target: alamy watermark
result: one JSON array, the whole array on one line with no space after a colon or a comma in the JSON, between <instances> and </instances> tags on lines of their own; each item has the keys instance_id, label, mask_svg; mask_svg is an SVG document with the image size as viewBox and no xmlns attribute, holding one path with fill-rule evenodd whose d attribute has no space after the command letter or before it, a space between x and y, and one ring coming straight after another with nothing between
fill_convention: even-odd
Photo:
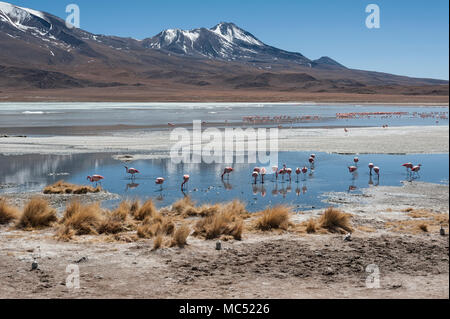
<instances>
[{"instance_id":1,"label":"alamy watermark","mask_svg":"<svg viewBox=\"0 0 450 319\"><path fill-rule=\"evenodd\" d=\"M169 140L176 143L171 148L170 154L171 160L174 164L186 163L193 164L205 163L209 164L216 163L258 163L270 167L278 165L278 128L248 128L244 129L240 128L226 128L222 130L215 128L209 128L202 130L202 121L193 121L193 129L189 130L185 128L177 128L172 131Z\"/></svg>"},{"instance_id":2,"label":"alamy watermark","mask_svg":"<svg viewBox=\"0 0 450 319\"><path fill-rule=\"evenodd\" d=\"M366 267L366 272L370 274L366 277L366 287L369 289L378 289L381 287L380 284L380 272L379 267L375 264L371 264Z\"/></svg>"},{"instance_id":3,"label":"alamy watermark","mask_svg":"<svg viewBox=\"0 0 450 319\"><path fill-rule=\"evenodd\" d=\"M66 273L70 274L66 277L66 287L69 289L80 289L80 275L79 266L74 264L69 264L66 268Z\"/></svg>"},{"instance_id":4,"label":"alamy watermark","mask_svg":"<svg viewBox=\"0 0 450 319\"><path fill-rule=\"evenodd\" d=\"M68 13L69 14L66 19L65 23L67 28L71 29L76 28L80 28L80 9L78 5L76 4L70 4L66 6L66 13Z\"/></svg>"},{"instance_id":5,"label":"alamy watermark","mask_svg":"<svg viewBox=\"0 0 450 319\"><path fill-rule=\"evenodd\" d=\"M366 8L366 13L370 13L367 17L365 23L367 28L370 29L379 29L380 27L380 7L376 4L368 4Z\"/></svg>"}]
</instances>

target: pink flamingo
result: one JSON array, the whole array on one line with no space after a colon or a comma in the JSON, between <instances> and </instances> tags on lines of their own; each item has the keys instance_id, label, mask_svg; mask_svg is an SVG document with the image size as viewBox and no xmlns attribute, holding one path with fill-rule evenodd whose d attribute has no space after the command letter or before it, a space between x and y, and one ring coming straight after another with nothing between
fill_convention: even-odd
<instances>
[{"instance_id":1,"label":"pink flamingo","mask_svg":"<svg viewBox=\"0 0 450 319\"><path fill-rule=\"evenodd\" d=\"M135 178L135 174L140 173L137 169L133 168L129 168L126 166L124 166L126 170L126 171L129 175L130 173L132 177L130 178L134 179Z\"/></svg>"},{"instance_id":2,"label":"pink flamingo","mask_svg":"<svg viewBox=\"0 0 450 319\"><path fill-rule=\"evenodd\" d=\"M358 168L355 166L349 166L348 168L350 173L355 173L356 172Z\"/></svg>"},{"instance_id":3,"label":"pink flamingo","mask_svg":"<svg viewBox=\"0 0 450 319\"><path fill-rule=\"evenodd\" d=\"M375 173L375 175L376 173L379 179L380 173L380 168L376 166L374 167L373 168L373 169Z\"/></svg>"},{"instance_id":4,"label":"pink flamingo","mask_svg":"<svg viewBox=\"0 0 450 319\"><path fill-rule=\"evenodd\" d=\"M300 175L302 171L298 166L295 171L295 172L297 176L297 183L299 179L299 175Z\"/></svg>"},{"instance_id":5,"label":"pink flamingo","mask_svg":"<svg viewBox=\"0 0 450 319\"><path fill-rule=\"evenodd\" d=\"M302 169L302 173L306 175L308 171L308 169L305 165Z\"/></svg>"},{"instance_id":6,"label":"pink flamingo","mask_svg":"<svg viewBox=\"0 0 450 319\"><path fill-rule=\"evenodd\" d=\"M275 174L276 178L277 181L278 179L278 166L273 166L272 169Z\"/></svg>"},{"instance_id":7,"label":"pink flamingo","mask_svg":"<svg viewBox=\"0 0 450 319\"><path fill-rule=\"evenodd\" d=\"M162 189L162 185L164 184L165 180L164 178L160 177L158 178L156 178L155 183L156 184L161 186L161 191Z\"/></svg>"},{"instance_id":8,"label":"pink flamingo","mask_svg":"<svg viewBox=\"0 0 450 319\"><path fill-rule=\"evenodd\" d=\"M190 176L188 175L184 175L183 177L183 181L181 185L181 189L183 190L185 186L188 182L190 178Z\"/></svg>"},{"instance_id":9,"label":"pink flamingo","mask_svg":"<svg viewBox=\"0 0 450 319\"><path fill-rule=\"evenodd\" d=\"M410 162L402 164L403 167L405 167L407 172L413 168L413 164Z\"/></svg>"},{"instance_id":10,"label":"pink flamingo","mask_svg":"<svg viewBox=\"0 0 450 319\"><path fill-rule=\"evenodd\" d=\"M256 172L260 173L261 172L261 168L259 167L255 167L253 171Z\"/></svg>"},{"instance_id":11,"label":"pink flamingo","mask_svg":"<svg viewBox=\"0 0 450 319\"><path fill-rule=\"evenodd\" d=\"M289 177L289 181L291 182L292 178L291 180L292 169L290 168L286 168L286 173L287 173Z\"/></svg>"},{"instance_id":12,"label":"pink flamingo","mask_svg":"<svg viewBox=\"0 0 450 319\"><path fill-rule=\"evenodd\" d=\"M222 180L223 179L225 174L227 174L228 179L229 177L229 175L232 171L233 173L233 168L231 167L226 167L223 172L221 176Z\"/></svg>"},{"instance_id":13,"label":"pink flamingo","mask_svg":"<svg viewBox=\"0 0 450 319\"><path fill-rule=\"evenodd\" d=\"M100 181L104 179L104 177L100 175L93 175L91 176L87 176L87 180L88 180L92 183L96 182L96 186Z\"/></svg>"},{"instance_id":14,"label":"pink flamingo","mask_svg":"<svg viewBox=\"0 0 450 319\"><path fill-rule=\"evenodd\" d=\"M282 176L282 180L284 181L284 175L286 174L286 170L287 169L283 168L279 170L278 174Z\"/></svg>"},{"instance_id":15,"label":"pink flamingo","mask_svg":"<svg viewBox=\"0 0 450 319\"><path fill-rule=\"evenodd\" d=\"M354 162L356 166L359 162L359 158L358 157L354 157Z\"/></svg>"},{"instance_id":16,"label":"pink flamingo","mask_svg":"<svg viewBox=\"0 0 450 319\"><path fill-rule=\"evenodd\" d=\"M261 168L260 172L261 178L261 183L264 184L264 178L266 174L266 170L265 168Z\"/></svg>"},{"instance_id":17,"label":"pink flamingo","mask_svg":"<svg viewBox=\"0 0 450 319\"><path fill-rule=\"evenodd\" d=\"M315 160L316 158L316 154L312 154L309 156Z\"/></svg>"},{"instance_id":18,"label":"pink flamingo","mask_svg":"<svg viewBox=\"0 0 450 319\"><path fill-rule=\"evenodd\" d=\"M252 176L254 179L254 184L257 184L257 179L259 175L260 174L256 171L254 171L252 172Z\"/></svg>"},{"instance_id":19,"label":"pink flamingo","mask_svg":"<svg viewBox=\"0 0 450 319\"><path fill-rule=\"evenodd\" d=\"M374 168L375 167L373 163L369 163L368 167L369 167L371 177L372 175L372 171Z\"/></svg>"},{"instance_id":20,"label":"pink flamingo","mask_svg":"<svg viewBox=\"0 0 450 319\"><path fill-rule=\"evenodd\" d=\"M422 165L421 164L417 164L419 165L414 166L411 168L411 172L417 174L415 175L419 175L418 173L420 170Z\"/></svg>"},{"instance_id":21,"label":"pink flamingo","mask_svg":"<svg viewBox=\"0 0 450 319\"><path fill-rule=\"evenodd\" d=\"M315 161L316 160L312 157L310 157L309 160L308 160L311 165L313 165Z\"/></svg>"}]
</instances>

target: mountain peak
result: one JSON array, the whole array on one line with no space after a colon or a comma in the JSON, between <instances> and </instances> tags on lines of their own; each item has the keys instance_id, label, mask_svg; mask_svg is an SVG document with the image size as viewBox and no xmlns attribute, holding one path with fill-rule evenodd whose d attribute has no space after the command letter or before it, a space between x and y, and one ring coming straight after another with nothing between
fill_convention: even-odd
<instances>
[{"instance_id":1,"label":"mountain peak","mask_svg":"<svg viewBox=\"0 0 450 319\"><path fill-rule=\"evenodd\" d=\"M231 43L238 41L239 42L243 42L248 44L253 45L263 46L264 44L251 34L248 32L240 28L233 23L227 22L221 22L214 27L209 30L220 36L227 41Z\"/></svg>"}]
</instances>

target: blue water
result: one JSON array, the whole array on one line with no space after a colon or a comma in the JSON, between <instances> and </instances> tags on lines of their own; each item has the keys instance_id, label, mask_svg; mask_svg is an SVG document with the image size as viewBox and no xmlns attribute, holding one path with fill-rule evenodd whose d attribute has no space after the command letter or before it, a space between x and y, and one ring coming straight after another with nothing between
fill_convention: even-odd
<instances>
[{"instance_id":1,"label":"blue water","mask_svg":"<svg viewBox=\"0 0 450 319\"><path fill-rule=\"evenodd\" d=\"M325 207L323 194L329 192L358 192L367 187L388 186L400 186L402 181L408 180L413 183L417 181L448 184L449 174L449 154L423 154L395 155L373 154L360 155L358 174L353 175L348 172L347 166L352 165L354 155L347 155L316 153L317 157L314 170L309 172L305 178L302 174L298 181L294 172L291 181L279 179L276 183L273 175L267 175L264 184L258 183L254 186L251 173L256 164L235 164L229 179L221 180L220 175L224 165L208 164L172 164L169 159L147 160L138 160L129 165L142 171L133 182L126 173L123 163L112 158L111 154L83 154L66 156L46 155L0 156L0 192L39 191L46 185L62 179L76 184L89 184L85 176L99 174L106 177L102 184L103 188L113 193L121 194L123 198L154 198L158 206L167 206L186 195L190 196L199 203L213 203L239 199L246 203L249 210L254 211L280 203L289 204L303 210ZM296 167L308 166L309 152L283 152L278 154L280 166L284 163L295 171ZM411 177L401 165L406 162L423 165L419 176ZM381 175L379 181L374 175L371 179L367 166L370 161L381 168ZM184 173L191 176L187 190L183 193L180 186ZM166 181L162 190L155 183L156 177L164 177ZM110 201L106 206L116 204Z\"/></svg>"},{"instance_id":2,"label":"blue water","mask_svg":"<svg viewBox=\"0 0 450 319\"><path fill-rule=\"evenodd\" d=\"M429 125L449 125L448 114L448 107L394 106L346 105L326 105L290 103L132 103L0 103L0 128L23 127L91 126L130 125L147 126L164 125L169 122L177 124L188 124L195 120L199 120L211 123L220 123L226 121L230 123L241 123L244 116L258 116L262 117L287 116L293 117L310 116L318 116L319 120L306 121L290 124L282 124L286 127L337 126L381 126L386 124L390 126ZM408 115L383 117L374 115L369 118L337 119L335 113L364 112L380 112L408 112ZM436 112L447 116L446 120L433 117L421 118L413 113L422 113Z\"/></svg>"}]
</instances>

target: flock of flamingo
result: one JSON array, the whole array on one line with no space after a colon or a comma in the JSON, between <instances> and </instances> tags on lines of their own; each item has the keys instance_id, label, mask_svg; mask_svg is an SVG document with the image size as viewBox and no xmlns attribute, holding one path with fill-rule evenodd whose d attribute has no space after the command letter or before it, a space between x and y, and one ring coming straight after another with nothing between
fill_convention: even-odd
<instances>
[{"instance_id":1,"label":"flock of flamingo","mask_svg":"<svg viewBox=\"0 0 450 319\"><path fill-rule=\"evenodd\" d=\"M416 118L432 118L436 119L436 123L439 123L439 120L448 120L448 112L350 112L348 113L336 113L336 119L347 119L364 118L379 117L385 119L395 117L399 118L403 116L408 116ZM253 116L244 116L242 119L245 124L263 124L286 123L297 123L320 120L320 116L314 115L294 116L282 115L270 117L271 116L262 116L257 115Z\"/></svg>"},{"instance_id":2,"label":"flock of flamingo","mask_svg":"<svg viewBox=\"0 0 450 319\"><path fill-rule=\"evenodd\" d=\"M287 176L290 183L292 180L292 175L294 171L283 163L283 167L273 166L272 170L276 181L278 181L280 174L283 182L285 181L285 176ZM314 165L317 158L315 154L311 154L308 160L310 167L305 166L296 168L295 173L297 176L297 183L301 174L305 177L309 170L314 171ZM263 167L255 167L251 173L254 185L258 184L258 177L260 180L261 184L264 184L264 179L267 174L267 169ZM418 176L422 166L421 164L415 165L410 162L401 165L407 169L407 175L412 176ZM369 173L371 177L375 174L379 181L381 168L373 163L368 163ZM358 169L358 165L360 161L358 157L353 158L354 165L348 166L349 173L353 174L353 179L355 179ZM225 176L228 180L230 175L234 171L233 167L225 167L221 175L221 179L224 180ZM98 175L87 176L87 178L90 182L97 184L102 181L105 177ZM125 167L126 173L131 175L131 179L134 180L136 175L140 173L140 171L134 168ZM181 190L184 191L190 179L190 175L186 174L182 176ZM155 179L155 184L160 186L161 191L165 182L165 178L159 177Z\"/></svg>"}]
</instances>

